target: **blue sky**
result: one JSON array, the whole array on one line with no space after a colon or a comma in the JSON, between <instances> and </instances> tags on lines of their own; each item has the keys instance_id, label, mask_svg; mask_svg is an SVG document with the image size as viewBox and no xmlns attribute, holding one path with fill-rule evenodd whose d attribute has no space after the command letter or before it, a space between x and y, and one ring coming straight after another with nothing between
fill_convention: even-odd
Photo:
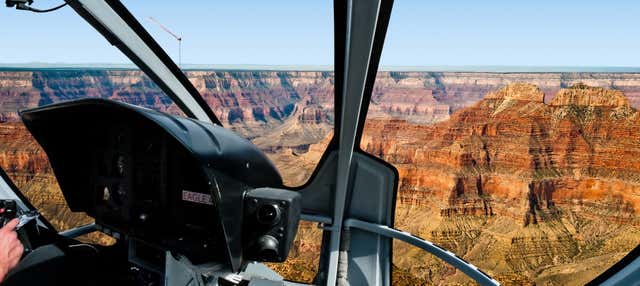
<instances>
[{"instance_id":1,"label":"blue sky","mask_svg":"<svg viewBox=\"0 0 640 286\"><path fill-rule=\"evenodd\" d=\"M430 0L396 0L381 65L390 66L493 65L536 66L640 66L640 1L548 0L529 1L467 0L434 1ZM178 51L176 42L146 18L152 16L183 36L183 63L200 64L315 65L331 65L333 61L332 1L302 0L249 1L245 0L209 1L123 0L132 12L176 61ZM129 63L123 56L68 7L50 14L36 14L0 7L0 63L50 62L77 63ZM36 0L36 7L50 7L61 2L53 0Z\"/></svg>"}]
</instances>

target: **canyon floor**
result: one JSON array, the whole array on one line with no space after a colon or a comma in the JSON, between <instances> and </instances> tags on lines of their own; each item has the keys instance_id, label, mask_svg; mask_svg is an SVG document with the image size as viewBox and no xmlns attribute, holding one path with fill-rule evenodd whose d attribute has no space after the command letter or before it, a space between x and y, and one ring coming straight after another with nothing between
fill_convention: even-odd
<instances>
[{"instance_id":1,"label":"canyon floor","mask_svg":"<svg viewBox=\"0 0 640 286\"><path fill-rule=\"evenodd\" d=\"M640 74L575 74L397 73L379 74L361 144L362 149L393 164L400 173L395 226L435 242L461 256L506 285L583 285L623 257L640 242L640 118L636 109L640 103ZM332 135L332 74L323 72L218 72L192 71L187 74L225 124L254 142L276 163L288 186L300 185L307 181ZM138 71L35 72L0 72L0 164L29 198L55 226L65 229L91 221L82 214L72 213L67 209L44 153L19 122L15 110L85 96L99 96L133 103L173 113L180 112ZM465 275L422 251L402 243L394 243L393 285L425 285L474 284ZM317 270L321 232L314 224L302 223L289 261L270 265L290 280L311 282ZM108 237L94 235L89 240L109 244Z\"/></svg>"}]
</instances>

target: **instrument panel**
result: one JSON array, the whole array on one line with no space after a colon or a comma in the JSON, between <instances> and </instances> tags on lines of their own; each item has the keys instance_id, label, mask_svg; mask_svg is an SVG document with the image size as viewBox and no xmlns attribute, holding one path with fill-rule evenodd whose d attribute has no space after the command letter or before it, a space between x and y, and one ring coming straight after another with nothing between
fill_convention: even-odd
<instances>
[{"instance_id":1,"label":"instrument panel","mask_svg":"<svg viewBox=\"0 0 640 286\"><path fill-rule=\"evenodd\" d=\"M103 143L95 147L91 162L93 193L93 210L96 222L113 230L128 234L141 240L155 242L164 247L170 247L188 255L195 262L202 262L217 254L212 246L224 241L219 223L217 210L214 206L208 179L192 156L172 139L152 128L141 128L127 124L110 125L93 141ZM200 200L188 199L197 196ZM163 241L156 241L160 236Z\"/></svg>"},{"instance_id":2,"label":"instrument panel","mask_svg":"<svg viewBox=\"0 0 640 286\"><path fill-rule=\"evenodd\" d=\"M82 211L93 217L102 231L117 238L140 242L147 249L155 249L160 253L167 251L183 254L194 264L216 261L229 264L236 272L249 260L284 261L294 238L300 214L300 197L298 193L277 188L282 186L282 180L274 165L255 145L231 131L216 125L171 115L119 102L100 99L82 99L23 111L21 116L25 125L46 152L69 208L73 211Z\"/></svg>"}]
</instances>

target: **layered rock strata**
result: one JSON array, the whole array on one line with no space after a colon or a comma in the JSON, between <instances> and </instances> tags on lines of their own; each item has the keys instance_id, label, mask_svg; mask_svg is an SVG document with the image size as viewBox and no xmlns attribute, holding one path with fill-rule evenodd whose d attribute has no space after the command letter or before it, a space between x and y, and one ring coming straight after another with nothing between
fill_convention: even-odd
<instances>
[{"instance_id":1,"label":"layered rock strata","mask_svg":"<svg viewBox=\"0 0 640 286\"><path fill-rule=\"evenodd\" d=\"M398 197L397 223L399 227L419 233L464 257L504 281L533 283L561 281L550 273L563 272L562 279L592 276L605 269L639 243L640 203L640 117L622 92L579 84L559 90L552 100L545 103L545 94L534 84L516 83L490 93L478 103L453 113L448 121L432 125L422 125L403 120L368 120L361 147L399 168L401 182ZM418 277L437 283L450 279L466 281L459 273L448 273L445 266L432 259L403 259L397 262L406 267L421 265L430 269ZM412 253L411 249L401 248L398 253Z\"/></svg>"}]
</instances>

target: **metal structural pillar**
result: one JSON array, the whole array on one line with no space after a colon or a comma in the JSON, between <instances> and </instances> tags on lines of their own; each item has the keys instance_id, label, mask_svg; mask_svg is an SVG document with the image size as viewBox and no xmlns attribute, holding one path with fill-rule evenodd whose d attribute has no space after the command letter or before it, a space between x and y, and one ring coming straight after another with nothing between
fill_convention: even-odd
<instances>
[{"instance_id":1,"label":"metal structural pillar","mask_svg":"<svg viewBox=\"0 0 640 286\"><path fill-rule=\"evenodd\" d=\"M342 73L336 71L336 75L342 75L342 90L337 90L335 95L341 97L341 106L338 148L338 159L335 190L333 198L333 222L329 242L329 255L327 271L327 285L336 285L337 279L340 246L346 205L349 199L349 187L353 180L351 175L353 162L353 158L359 123L365 119L362 111L363 101L367 84L367 79L371 79L371 72L375 78L375 71L370 71L370 66L378 67L379 55L372 57L377 27L379 22L382 0L347 0L344 30L344 65L335 69L342 68ZM336 6L341 1L336 1ZM341 35L336 33L336 37Z\"/></svg>"}]
</instances>

